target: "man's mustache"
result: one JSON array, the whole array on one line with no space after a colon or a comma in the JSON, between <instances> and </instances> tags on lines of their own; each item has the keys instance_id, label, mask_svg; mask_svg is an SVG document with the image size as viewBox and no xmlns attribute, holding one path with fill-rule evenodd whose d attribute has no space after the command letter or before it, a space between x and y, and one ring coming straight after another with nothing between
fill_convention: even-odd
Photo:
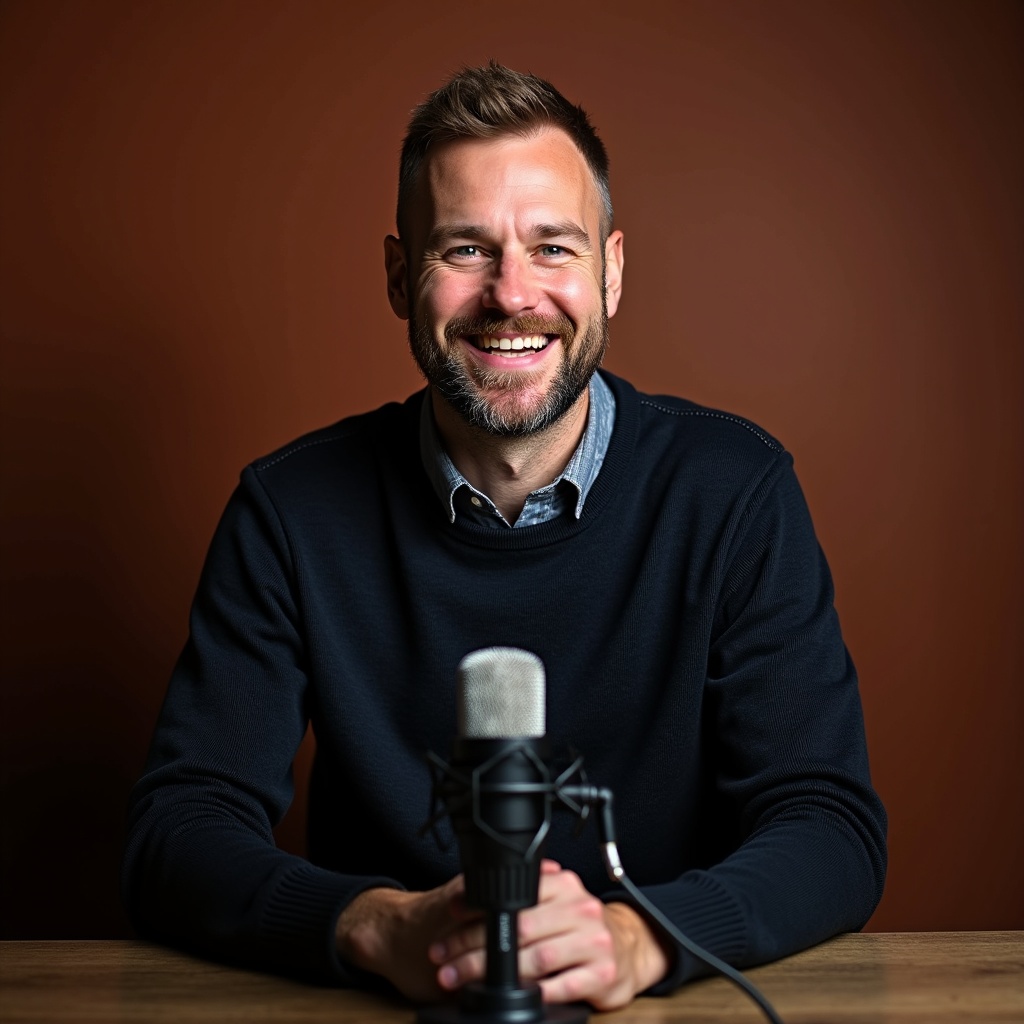
<instances>
[{"instance_id":1,"label":"man's mustache","mask_svg":"<svg viewBox=\"0 0 1024 1024\"><path fill-rule=\"evenodd\" d=\"M575 327L570 319L563 314L548 316L536 314L524 314L513 318L473 317L467 316L455 317L446 324L444 331L446 341L453 342L459 338L474 335L489 335L508 334L521 336L528 335L559 335L565 344L571 342L575 333Z\"/></svg>"}]
</instances>

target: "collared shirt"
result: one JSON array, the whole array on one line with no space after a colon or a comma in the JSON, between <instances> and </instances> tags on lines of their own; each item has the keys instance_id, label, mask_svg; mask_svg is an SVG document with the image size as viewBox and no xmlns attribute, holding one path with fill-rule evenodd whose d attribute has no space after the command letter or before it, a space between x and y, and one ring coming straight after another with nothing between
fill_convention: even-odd
<instances>
[{"instance_id":1,"label":"collared shirt","mask_svg":"<svg viewBox=\"0 0 1024 1024\"><path fill-rule=\"evenodd\" d=\"M533 526L551 520L571 509L577 520L581 515L587 495L597 477L609 445L615 421L615 400L607 384L595 373L590 382L588 420L582 439L562 473L551 483L530 493L513 527ZM457 515L481 525L503 528L512 527L488 496L472 486L458 470L444 448L434 420L429 391L422 405L420 428L420 445L422 462L436 492L446 508L450 522L454 523Z\"/></svg>"}]
</instances>

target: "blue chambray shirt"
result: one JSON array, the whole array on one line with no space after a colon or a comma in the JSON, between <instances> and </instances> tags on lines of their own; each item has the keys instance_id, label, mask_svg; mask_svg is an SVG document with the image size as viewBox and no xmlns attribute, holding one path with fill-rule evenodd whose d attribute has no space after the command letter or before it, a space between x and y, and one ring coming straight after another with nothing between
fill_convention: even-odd
<instances>
[{"instance_id":1,"label":"blue chambray shirt","mask_svg":"<svg viewBox=\"0 0 1024 1024\"><path fill-rule=\"evenodd\" d=\"M514 528L536 525L554 519L571 508L576 519L580 517L587 494L597 477L609 445L616 415L615 400L607 384L595 373L590 382L588 420L582 439L562 473L552 483L529 494L522 511L514 524ZM450 522L454 524L457 514L477 524L499 528L512 528L488 496L473 487L458 470L444 449L437 430L428 393L423 403L420 424L420 448L423 465L438 496L446 508Z\"/></svg>"}]
</instances>

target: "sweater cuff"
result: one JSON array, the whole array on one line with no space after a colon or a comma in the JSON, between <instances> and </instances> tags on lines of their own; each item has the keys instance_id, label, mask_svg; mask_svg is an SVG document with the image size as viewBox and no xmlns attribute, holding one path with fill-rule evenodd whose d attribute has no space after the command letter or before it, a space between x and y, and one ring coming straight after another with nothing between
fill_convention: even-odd
<instances>
[{"instance_id":1,"label":"sweater cuff","mask_svg":"<svg viewBox=\"0 0 1024 1024\"><path fill-rule=\"evenodd\" d=\"M338 917L353 899L367 889L378 887L404 889L401 883L387 877L350 876L339 874L304 862L281 878L269 897L263 913L262 929L268 942L278 950L280 961L296 973L347 986L365 986L373 976L342 959L337 952L335 934Z\"/></svg>"},{"instance_id":2,"label":"sweater cuff","mask_svg":"<svg viewBox=\"0 0 1024 1024\"><path fill-rule=\"evenodd\" d=\"M707 872L692 870L674 882L642 887L643 894L694 943L731 965L741 962L747 946L745 916L739 903L729 891ZM669 937L669 943L676 948L675 961L664 978L642 994L652 996L667 995L684 983L713 972L711 968L684 950ZM645 918L652 929L667 937L667 933L629 894L621 890L614 890L601 897L607 902L626 902Z\"/></svg>"}]
</instances>

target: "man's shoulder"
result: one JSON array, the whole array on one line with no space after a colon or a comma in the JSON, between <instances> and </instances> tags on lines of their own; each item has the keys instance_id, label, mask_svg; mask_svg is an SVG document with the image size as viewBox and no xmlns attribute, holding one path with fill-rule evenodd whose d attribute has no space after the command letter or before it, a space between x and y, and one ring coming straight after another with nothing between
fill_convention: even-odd
<instances>
[{"instance_id":1,"label":"man's shoulder","mask_svg":"<svg viewBox=\"0 0 1024 1024\"><path fill-rule=\"evenodd\" d=\"M757 423L736 413L700 404L688 399L668 394L650 394L639 391L623 379L604 374L620 405L634 403L638 422L638 441L641 447L663 444L692 453L706 451L758 461L771 461L785 453L785 446L768 431Z\"/></svg>"},{"instance_id":2,"label":"man's shoulder","mask_svg":"<svg viewBox=\"0 0 1024 1024\"><path fill-rule=\"evenodd\" d=\"M380 451L392 451L395 442L409 443L405 437L418 420L416 412L422 393L418 392L403 402L390 402L373 410L348 416L330 425L308 432L252 462L248 468L260 476L316 473L318 469L329 466L334 471L347 464L353 465L376 458Z\"/></svg>"},{"instance_id":3,"label":"man's shoulder","mask_svg":"<svg viewBox=\"0 0 1024 1024\"><path fill-rule=\"evenodd\" d=\"M668 424L673 423L705 439L727 439L736 444L744 446L749 443L755 450L766 450L774 455L785 451L782 443L758 424L738 414L699 404L683 398L662 394L650 395L637 393L640 405L651 421L668 416Z\"/></svg>"}]
</instances>

